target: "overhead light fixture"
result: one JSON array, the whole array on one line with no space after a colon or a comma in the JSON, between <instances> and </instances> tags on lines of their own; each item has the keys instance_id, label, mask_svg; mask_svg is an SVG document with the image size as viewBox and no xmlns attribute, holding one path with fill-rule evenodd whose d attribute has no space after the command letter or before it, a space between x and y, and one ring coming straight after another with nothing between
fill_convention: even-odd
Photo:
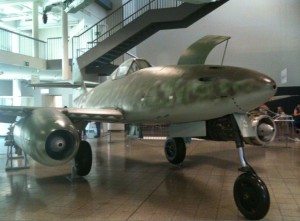
<instances>
[{"instance_id":1,"label":"overhead light fixture","mask_svg":"<svg viewBox=\"0 0 300 221\"><path fill-rule=\"evenodd\" d=\"M43 15L42 19L43 17L43 23L46 24L48 19L48 17L46 13L44 11Z\"/></svg>"}]
</instances>

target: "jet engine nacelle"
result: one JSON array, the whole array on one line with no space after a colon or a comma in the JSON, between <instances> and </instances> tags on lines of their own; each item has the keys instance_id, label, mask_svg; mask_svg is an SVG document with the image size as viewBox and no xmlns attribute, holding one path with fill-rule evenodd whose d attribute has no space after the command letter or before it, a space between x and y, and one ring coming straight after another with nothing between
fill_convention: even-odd
<instances>
[{"instance_id":1,"label":"jet engine nacelle","mask_svg":"<svg viewBox=\"0 0 300 221\"><path fill-rule=\"evenodd\" d=\"M265 145L271 142L275 139L276 133L276 125L274 121L270 116L266 115L260 115L256 116L254 115L250 115L251 124L255 132L255 137L244 138L245 142L249 144L256 145Z\"/></svg>"},{"instance_id":2,"label":"jet engine nacelle","mask_svg":"<svg viewBox=\"0 0 300 221\"><path fill-rule=\"evenodd\" d=\"M49 166L60 165L67 162L72 159L73 159L78 150L80 141L79 135L75 127L70 120L62 113L54 109L46 108L41 108L33 111L30 115L25 117L17 122L14 129L14 140L17 145L22 148L24 152L31 156L35 160L42 164Z\"/></svg>"},{"instance_id":3,"label":"jet engine nacelle","mask_svg":"<svg viewBox=\"0 0 300 221\"><path fill-rule=\"evenodd\" d=\"M273 141L275 137L276 133L276 126L274 120L270 116L266 115L250 115L249 117L255 136L251 137L244 137L244 141L249 144L256 145L265 145ZM216 119L210 120L207 121L207 135L206 139L214 140L219 141L227 141L236 139L233 137L232 124L226 117Z\"/></svg>"}]
</instances>

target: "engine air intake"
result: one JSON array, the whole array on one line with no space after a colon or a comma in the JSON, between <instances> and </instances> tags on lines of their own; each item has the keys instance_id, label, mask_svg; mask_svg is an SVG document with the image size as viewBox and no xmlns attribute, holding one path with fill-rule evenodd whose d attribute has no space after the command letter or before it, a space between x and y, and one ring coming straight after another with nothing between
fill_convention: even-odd
<instances>
[{"instance_id":1,"label":"engine air intake","mask_svg":"<svg viewBox=\"0 0 300 221\"><path fill-rule=\"evenodd\" d=\"M48 156L55 160L62 160L68 158L74 152L75 140L73 134L68 131L64 130L57 130L53 132L47 137L45 146L46 152Z\"/></svg>"}]
</instances>

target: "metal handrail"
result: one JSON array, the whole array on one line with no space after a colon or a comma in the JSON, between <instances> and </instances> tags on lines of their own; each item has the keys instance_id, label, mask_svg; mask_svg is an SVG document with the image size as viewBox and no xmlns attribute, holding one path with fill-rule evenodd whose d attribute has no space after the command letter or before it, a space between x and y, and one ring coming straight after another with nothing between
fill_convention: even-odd
<instances>
[{"instance_id":1,"label":"metal handrail","mask_svg":"<svg viewBox=\"0 0 300 221\"><path fill-rule=\"evenodd\" d=\"M32 40L35 41L42 43L46 43L46 42L39 39L35 38L22 34L12 31L5 29L0 27L0 30L14 34L18 35L18 36L27 38Z\"/></svg>"},{"instance_id":2,"label":"metal handrail","mask_svg":"<svg viewBox=\"0 0 300 221\"><path fill-rule=\"evenodd\" d=\"M47 60L49 60L62 59L63 55L62 50L63 46L63 42L62 37L50 37L52 38L47 38ZM68 58L71 59L72 59L72 54L71 41L68 40Z\"/></svg>"},{"instance_id":3,"label":"metal handrail","mask_svg":"<svg viewBox=\"0 0 300 221\"><path fill-rule=\"evenodd\" d=\"M45 52L46 42L38 39L27 36L26 35L15 32L2 28L0 28L0 50L2 50L21 54L40 58L45 59Z\"/></svg>"},{"instance_id":4,"label":"metal handrail","mask_svg":"<svg viewBox=\"0 0 300 221\"><path fill-rule=\"evenodd\" d=\"M91 42L94 42L92 43L97 42L98 44L98 39L101 39L101 37L106 35L106 34L111 32L111 30L113 30L120 25L122 25L124 22L126 25L126 21L131 20L129 19L134 18L135 14L136 15L141 11L146 8L150 6L150 4L154 2L155 1L157 0L150 0L147 5L144 5L143 7L136 11L132 14L126 18L122 20L118 23L114 25L111 29L107 31L103 34ZM129 1L125 4L124 5L124 6L128 5L126 4L130 2L133 0ZM98 24L102 22L104 20L101 20ZM116 10L120 10L121 6L119 9ZM123 6L122 9L124 8Z\"/></svg>"},{"instance_id":5,"label":"metal handrail","mask_svg":"<svg viewBox=\"0 0 300 221\"><path fill-rule=\"evenodd\" d=\"M133 21L140 16L149 11L154 9L158 9L176 7L180 6L183 3L178 1L160 0L149 0L139 1L129 0L124 4L92 26L87 29L79 35L72 38L72 42L71 53L69 53L74 59L74 53L76 50L77 54L82 54L86 52L91 48L95 46L100 42L104 40L116 32L123 27L127 25ZM51 57L49 47L50 40L58 39L60 38L49 38L47 42L29 36L5 29L0 27L0 39L3 38L1 43L3 47L0 46L1 50L9 51L31 56L36 56L40 58L47 59L59 59L60 57L54 51L55 55ZM79 42L80 43L89 44L91 47L77 47L75 50L74 38L79 38L85 35L92 35L92 37L89 41ZM93 29L96 29L96 33L101 25L104 29L108 29L99 35L93 36ZM16 38L12 36L17 36L17 50L13 48L16 47ZM32 48L36 48L37 52L33 52ZM111 26L109 29L107 26Z\"/></svg>"},{"instance_id":6,"label":"metal handrail","mask_svg":"<svg viewBox=\"0 0 300 221\"><path fill-rule=\"evenodd\" d=\"M72 37L72 57L76 57L80 56L79 51L86 51L95 46L100 42L104 40L116 32L130 23L143 14L151 10L156 9L171 8L175 8L179 6L184 3L179 1L161 0L152 0L138 1L130 0L124 4L92 26L87 29L79 35ZM98 29L101 25L106 27L109 26L111 27L103 33L99 34L99 30ZM77 47L75 47L75 42L77 39ZM95 39L92 35L96 34ZM124 15L128 13L128 16ZM86 42L82 42L82 40ZM89 45L90 47L86 46ZM96 31L93 30L96 29Z\"/></svg>"}]
</instances>

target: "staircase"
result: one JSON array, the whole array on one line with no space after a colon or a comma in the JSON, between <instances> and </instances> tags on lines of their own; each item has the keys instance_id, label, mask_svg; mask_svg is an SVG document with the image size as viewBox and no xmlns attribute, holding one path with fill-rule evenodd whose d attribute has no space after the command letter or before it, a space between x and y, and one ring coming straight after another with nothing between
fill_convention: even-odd
<instances>
[{"instance_id":1,"label":"staircase","mask_svg":"<svg viewBox=\"0 0 300 221\"><path fill-rule=\"evenodd\" d=\"M77 58L77 62L80 68L85 68L87 73L96 73L100 75L108 75L115 67L111 62L152 35L160 30L182 28L187 27L228 1L229 0L222 0L215 2L196 4L183 3L179 1L161 0L153 0L137 1L131 0L100 21L80 35L73 37L72 41L73 51L73 58Z\"/></svg>"}]
</instances>

